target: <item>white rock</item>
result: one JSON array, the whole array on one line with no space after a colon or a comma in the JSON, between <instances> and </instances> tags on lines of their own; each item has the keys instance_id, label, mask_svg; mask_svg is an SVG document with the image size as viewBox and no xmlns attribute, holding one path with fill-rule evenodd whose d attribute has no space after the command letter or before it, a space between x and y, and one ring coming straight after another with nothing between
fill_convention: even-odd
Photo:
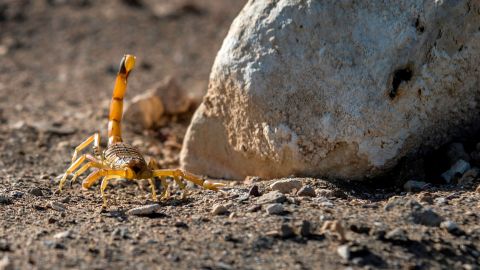
<instances>
[{"instance_id":1,"label":"white rock","mask_svg":"<svg viewBox=\"0 0 480 270\"><path fill-rule=\"evenodd\" d=\"M130 209L126 213L130 215L135 215L139 216L153 214L157 212L160 208L160 205L158 204L150 204L152 205L147 205Z\"/></svg>"},{"instance_id":2,"label":"white rock","mask_svg":"<svg viewBox=\"0 0 480 270\"><path fill-rule=\"evenodd\" d=\"M278 203L273 203L275 204L271 204L266 207L266 212L271 215L278 215L283 213L284 212L284 208L282 204Z\"/></svg>"},{"instance_id":3,"label":"white rock","mask_svg":"<svg viewBox=\"0 0 480 270\"><path fill-rule=\"evenodd\" d=\"M13 264L9 257L6 255L4 255L2 259L0 261L0 270L13 270L14 268Z\"/></svg>"},{"instance_id":4,"label":"white rock","mask_svg":"<svg viewBox=\"0 0 480 270\"><path fill-rule=\"evenodd\" d=\"M413 0L389 1L346 1L281 0L277 1L249 1L233 23L216 58L211 74L208 92L194 116L186 136L181 155L181 166L191 172L214 177L242 179L249 174L269 179L291 175L312 175L352 179L361 179L379 174L393 167L399 159L417 151L422 146L437 146L450 140L452 136L463 131L477 118L480 108L476 101L479 97L480 59L480 36L478 32L478 13L468 11L478 9L479 2L466 0L450 1Z\"/></svg>"},{"instance_id":5,"label":"white rock","mask_svg":"<svg viewBox=\"0 0 480 270\"><path fill-rule=\"evenodd\" d=\"M285 179L277 181L276 181L270 185L271 190L276 190L282 193L286 194L290 193L294 190L298 190L302 187L302 183L300 180L296 179L288 178L290 179Z\"/></svg>"},{"instance_id":6,"label":"white rock","mask_svg":"<svg viewBox=\"0 0 480 270\"><path fill-rule=\"evenodd\" d=\"M211 212L213 213L211 214L218 215L223 215L228 213L228 209L223 205L221 204L217 204L215 205L214 205Z\"/></svg>"},{"instance_id":7,"label":"white rock","mask_svg":"<svg viewBox=\"0 0 480 270\"><path fill-rule=\"evenodd\" d=\"M461 159L460 159L447 171L445 172L441 175L444 180L448 183L450 183L454 176L458 174L462 174L469 170L471 168L469 163Z\"/></svg>"},{"instance_id":8,"label":"white rock","mask_svg":"<svg viewBox=\"0 0 480 270\"><path fill-rule=\"evenodd\" d=\"M349 245L347 244L343 245L342 245L337 248L337 252L339 256L345 260L351 259L350 258L350 254Z\"/></svg>"},{"instance_id":9,"label":"white rock","mask_svg":"<svg viewBox=\"0 0 480 270\"><path fill-rule=\"evenodd\" d=\"M72 231L71 230L67 230L62 232L56 233L53 237L53 238L58 239L63 239L71 237L72 233Z\"/></svg>"},{"instance_id":10,"label":"white rock","mask_svg":"<svg viewBox=\"0 0 480 270\"><path fill-rule=\"evenodd\" d=\"M455 223L449 220L441 222L440 227L447 230L449 232L456 232L454 231L458 230L458 225Z\"/></svg>"}]
</instances>

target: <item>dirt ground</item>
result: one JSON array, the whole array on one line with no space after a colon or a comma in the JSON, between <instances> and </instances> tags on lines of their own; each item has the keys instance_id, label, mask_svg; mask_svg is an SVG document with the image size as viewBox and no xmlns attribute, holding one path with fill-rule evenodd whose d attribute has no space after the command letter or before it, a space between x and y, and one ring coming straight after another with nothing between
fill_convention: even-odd
<instances>
[{"instance_id":1,"label":"dirt ground","mask_svg":"<svg viewBox=\"0 0 480 270\"><path fill-rule=\"evenodd\" d=\"M231 22L245 2L240 0L152 1L127 0L103 1L75 0L5 0L0 2L0 269L358 269L480 269L480 195L478 174L449 184L435 182L422 185L409 192L401 184L387 188L374 184L346 183L309 178L299 179L304 192L295 193L299 188L297 179L284 179L291 187L282 195L269 186L278 180L259 181L253 177L242 183L228 182L223 193L193 188L185 200L177 189L172 189L172 198L160 202L160 209L153 213L139 216L129 214L128 209L154 204L145 185L119 180L107 188L109 207L103 210L98 185L84 192L78 182L67 186L62 194L55 193L60 176L69 164L73 148L97 130L105 139L108 107L118 62L125 52L137 55L138 66L130 78L127 100L171 75L198 101L207 87L211 65ZM134 143L148 157L157 157L164 168L178 167L178 155L191 112L153 131L135 131L124 125L124 140Z\"/></svg>"}]
</instances>

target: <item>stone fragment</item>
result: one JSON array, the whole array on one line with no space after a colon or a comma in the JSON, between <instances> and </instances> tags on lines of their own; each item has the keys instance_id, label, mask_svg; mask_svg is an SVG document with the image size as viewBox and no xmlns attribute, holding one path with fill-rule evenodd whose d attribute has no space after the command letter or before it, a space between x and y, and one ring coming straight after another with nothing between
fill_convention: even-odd
<instances>
[{"instance_id":1,"label":"stone fragment","mask_svg":"<svg viewBox=\"0 0 480 270\"><path fill-rule=\"evenodd\" d=\"M434 211L432 209L424 208L419 208L421 209L416 209L412 210L411 217L413 218L413 222L419 224L427 226L436 227L440 225L440 224L443 220L443 218Z\"/></svg>"},{"instance_id":2,"label":"stone fragment","mask_svg":"<svg viewBox=\"0 0 480 270\"><path fill-rule=\"evenodd\" d=\"M404 229L398 228L396 228L386 233L384 237L386 240L398 242L407 242L409 239L407 233Z\"/></svg>"},{"instance_id":3,"label":"stone fragment","mask_svg":"<svg viewBox=\"0 0 480 270\"><path fill-rule=\"evenodd\" d=\"M464 160L458 160L448 171L444 172L441 176L447 183L450 183L454 177L463 175L463 174L471 168L469 163Z\"/></svg>"},{"instance_id":4,"label":"stone fragment","mask_svg":"<svg viewBox=\"0 0 480 270\"><path fill-rule=\"evenodd\" d=\"M259 190L259 187L257 185L253 185L249 190L248 195L250 196L257 197L261 196L261 194Z\"/></svg>"},{"instance_id":5,"label":"stone fragment","mask_svg":"<svg viewBox=\"0 0 480 270\"><path fill-rule=\"evenodd\" d=\"M283 205L279 203L273 203L275 204L271 204L267 205L266 210L266 212L270 215L279 215L283 214L285 210L284 209Z\"/></svg>"},{"instance_id":6,"label":"stone fragment","mask_svg":"<svg viewBox=\"0 0 480 270\"><path fill-rule=\"evenodd\" d=\"M320 231L322 234L329 233L337 236L338 240L342 242L346 241L345 232L345 231L342 225L339 221L335 220L332 221L328 220L329 221L325 221Z\"/></svg>"},{"instance_id":7,"label":"stone fragment","mask_svg":"<svg viewBox=\"0 0 480 270\"><path fill-rule=\"evenodd\" d=\"M0 194L0 204L10 204L12 203L12 199L9 195L5 194L1 193L3 194Z\"/></svg>"},{"instance_id":8,"label":"stone fragment","mask_svg":"<svg viewBox=\"0 0 480 270\"><path fill-rule=\"evenodd\" d=\"M445 221L441 222L440 227L441 228L445 229L450 233L454 233L460 230L457 224L452 221L448 220Z\"/></svg>"},{"instance_id":9,"label":"stone fragment","mask_svg":"<svg viewBox=\"0 0 480 270\"><path fill-rule=\"evenodd\" d=\"M354 243L349 243L351 244L346 244L342 245L337 248L337 254L345 260L351 260L355 258L360 258L369 256L371 254L367 247L365 246Z\"/></svg>"},{"instance_id":10,"label":"stone fragment","mask_svg":"<svg viewBox=\"0 0 480 270\"><path fill-rule=\"evenodd\" d=\"M228 213L228 208L221 204L217 204L213 206L211 213L214 215L224 215Z\"/></svg>"},{"instance_id":11,"label":"stone fragment","mask_svg":"<svg viewBox=\"0 0 480 270\"><path fill-rule=\"evenodd\" d=\"M57 211L62 212L66 211L66 207L61 203L53 201L49 202L48 206L52 209Z\"/></svg>"},{"instance_id":12,"label":"stone fragment","mask_svg":"<svg viewBox=\"0 0 480 270\"><path fill-rule=\"evenodd\" d=\"M13 270L14 268L14 266L12 262L8 256L6 255L4 255L2 259L0 261L0 270Z\"/></svg>"},{"instance_id":13,"label":"stone fragment","mask_svg":"<svg viewBox=\"0 0 480 270\"><path fill-rule=\"evenodd\" d=\"M458 180L458 184L465 185L471 184L474 181L479 177L480 171L478 168L472 168L464 173L460 179Z\"/></svg>"},{"instance_id":14,"label":"stone fragment","mask_svg":"<svg viewBox=\"0 0 480 270\"><path fill-rule=\"evenodd\" d=\"M268 193L267 193L258 198L257 203L260 204L267 204L278 203L282 203L286 201L286 196L278 191L273 191Z\"/></svg>"},{"instance_id":15,"label":"stone fragment","mask_svg":"<svg viewBox=\"0 0 480 270\"><path fill-rule=\"evenodd\" d=\"M420 191L424 189L428 186L428 183L421 181L408 180L403 186L405 191L410 191L408 192L416 191Z\"/></svg>"},{"instance_id":16,"label":"stone fragment","mask_svg":"<svg viewBox=\"0 0 480 270\"><path fill-rule=\"evenodd\" d=\"M294 236L295 234L294 230L293 229L290 225L286 224L282 224L279 231L279 234L281 238L289 238Z\"/></svg>"},{"instance_id":17,"label":"stone fragment","mask_svg":"<svg viewBox=\"0 0 480 270\"><path fill-rule=\"evenodd\" d=\"M134 208L131 209L126 212L129 215L143 216L144 215L150 215L155 213L161 208L159 204L149 204L151 205L147 205Z\"/></svg>"},{"instance_id":18,"label":"stone fragment","mask_svg":"<svg viewBox=\"0 0 480 270\"><path fill-rule=\"evenodd\" d=\"M297 223L297 234L304 237L309 237L312 233L312 226L311 222L310 222L306 220L302 220L298 225Z\"/></svg>"},{"instance_id":19,"label":"stone fragment","mask_svg":"<svg viewBox=\"0 0 480 270\"><path fill-rule=\"evenodd\" d=\"M311 186L310 185L306 185L301 188L300 189L297 193L298 196L307 197L315 197L316 195L315 189Z\"/></svg>"},{"instance_id":20,"label":"stone fragment","mask_svg":"<svg viewBox=\"0 0 480 270\"><path fill-rule=\"evenodd\" d=\"M31 194L35 196L41 197L44 196L42 189L34 187L35 188L31 188L27 191Z\"/></svg>"},{"instance_id":21,"label":"stone fragment","mask_svg":"<svg viewBox=\"0 0 480 270\"><path fill-rule=\"evenodd\" d=\"M72 236L72 232L71 230L67 230L62 232L57 233L52 237L56 239L61 239L70 238Z\"/></svg>"},{"instance_id":22,"label":"stone fragment","mask_svg":"<svg viewBox=\"0 0 480 270\"><path fill-rule=\"evenodd\" d=\"M0 239L0 251L5 252L11 251L11 245L6 241L8 240L2 239Z\"/></svg>"},{"instance_id":23,"label":"stone fragment","mask_svg":"<svg viewBox=\"0 0 480 270\"><path fill-rule=\"evenodd\" d=\"M302 186L302 184L301 180L297 179L290 178L288 179L284 179L277 181L276 181L270 185L271 190L276 190L282 193L286 194L290 193L295 190L299 190Z\"/></svg>"},{"instance_id":24,"label":"stone fragment","mask_svg":"<svg viewBox=\"0 0 480 270\"><path fill-rule=\"evenodd\" d=\"M270 1L250 1L233 22L213 65L207 94L195 114L186 135L181 154L181 166L191 172L218 178L241 179L250 174L269 179L294 175L313 175L352 180L367 179L384 173L395 166L402 158L419 151L421 147L436 147L473 128L480 112L480 106L474 101L480 97L479 85L480 71L477 67L480 60L478 29L478 14L470 11L478 9L479 2L470 0L440 1L403 0L392 3L388 1L351 1L281 0L274 3Z\"/></svg>"}]
</instances>

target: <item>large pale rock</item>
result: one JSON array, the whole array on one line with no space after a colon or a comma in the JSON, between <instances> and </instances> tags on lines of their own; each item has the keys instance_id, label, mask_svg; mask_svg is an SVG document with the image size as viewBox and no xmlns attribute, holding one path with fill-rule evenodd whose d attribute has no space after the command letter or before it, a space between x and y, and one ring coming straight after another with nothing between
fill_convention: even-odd
<instances>
[{"instance_id":1,"label":"large pale rock","mask_svg":"<svg viewBox=\"0 0 480 270\"><path fill-rule=\"evenodd\" d=\"M214 177L242 178L248 175L257 175L266 178L294 175L312 175L350 179L361 179L377 175L393 167L399 159L422 148L437 145L462 132L478 119L480 44L480 2L475 0L450 0L350 1L279 0L275 1L249 1L233 24L218 54L211 73L208 93L196 113L188 130L181 155L181 165L189 171Z\"/></svg>"}]
</instances>

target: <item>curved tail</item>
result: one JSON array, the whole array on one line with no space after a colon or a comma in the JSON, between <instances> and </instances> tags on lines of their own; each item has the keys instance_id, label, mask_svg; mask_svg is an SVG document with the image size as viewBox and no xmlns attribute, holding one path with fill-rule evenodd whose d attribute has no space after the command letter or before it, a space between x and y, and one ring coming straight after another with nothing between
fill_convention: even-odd
<instances>
[{"instance_id":1,"label":"curved tail","mask_svg":"<svg viewBox=\"0 0 480 270\"><path fill-rule=\"evenodd\" d=\"M121 131L121 123L123 112L123 99L126 91L127 83L128 76L130 72L134 67L135 63L135 56L127 54L122 58L120 65L118 73L116 79L111 102L110 107L108 127L108 145L118 142L122 142Z\"/></svg>"}]
</instances>

